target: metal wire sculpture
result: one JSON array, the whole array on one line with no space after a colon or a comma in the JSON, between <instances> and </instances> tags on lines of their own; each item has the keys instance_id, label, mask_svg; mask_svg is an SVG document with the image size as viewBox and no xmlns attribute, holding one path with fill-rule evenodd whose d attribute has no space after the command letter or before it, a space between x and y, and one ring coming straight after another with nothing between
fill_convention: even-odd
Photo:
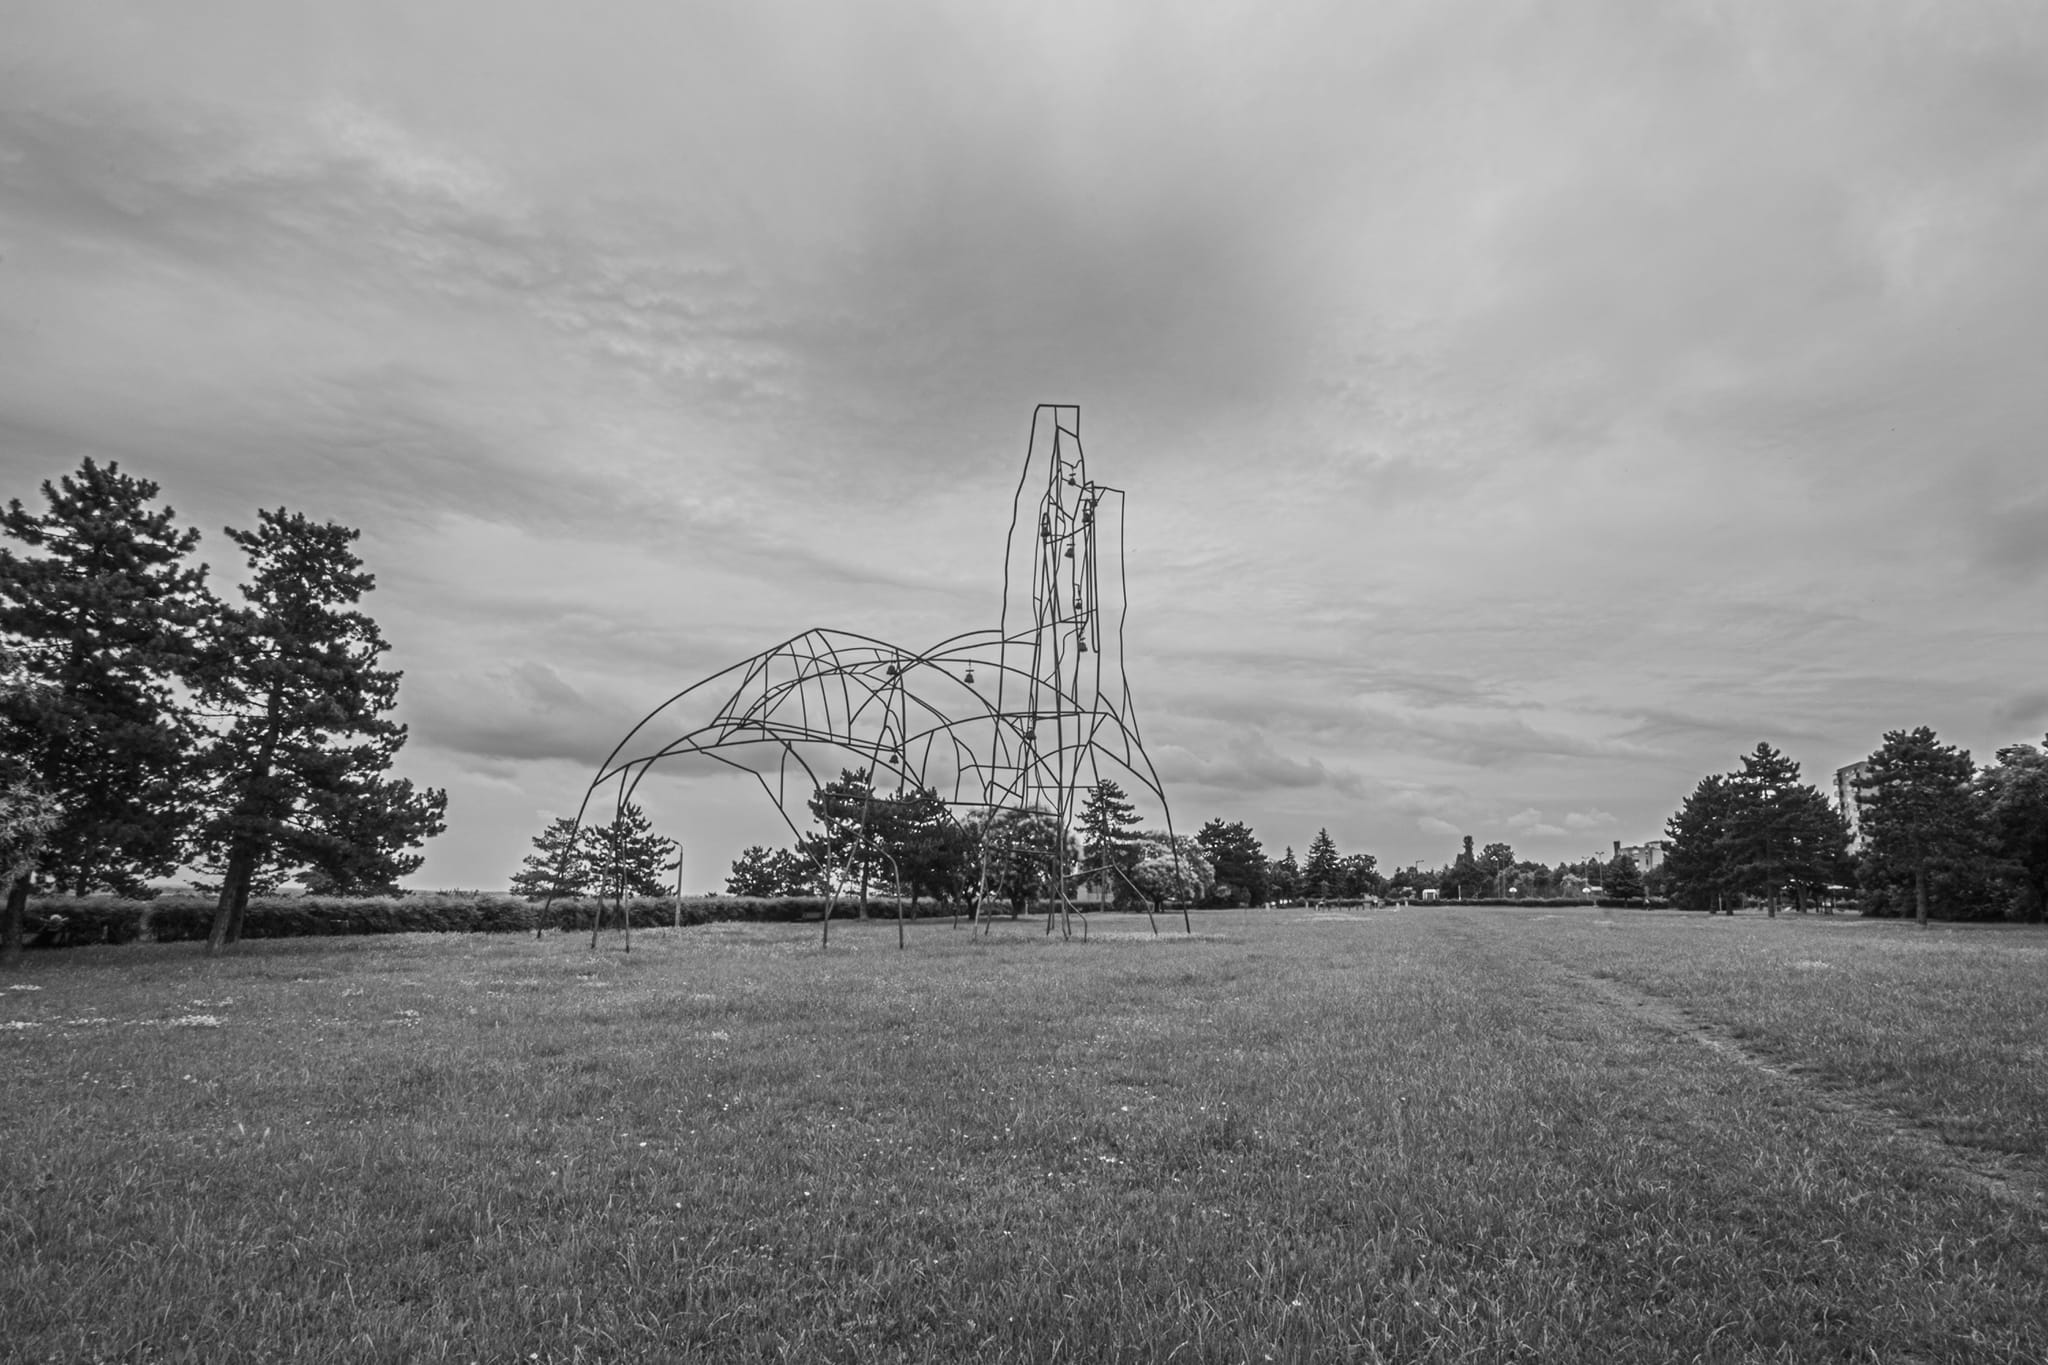
<instances>
[{"instance_id":1,"label":"metal wire sculpture","mask_svg":"<svg viewBox=\"0 0 2048 1365\"><path fill-rule=\"evenodd\" d=\"M1056 874L1050 877L1046 932L1088 927L1074 890L1130 875L1113 859L1094 866L1068 864L1079 801L1108 773L1122 773L1160 804L1176 864L1180 855L1163 786L1142 744L1123 658L1127 595L1124 568L1124 491L1089 478L1075 404L1037 406L1006 540L1001 610L996 628L959 633L922 650L831 627L808 629L677 692L635 724L601 764L576 813L578 830L599 794L615 788L620 812L655 765L685 757L706 759L751 775L801 842L796 813L822 787L827 754L855 758L865 771L869 796L893 776L899 797L908 789L938 792L950 821L984 834L1003 811L1033 812L1057 822ZM844 861L817 867L828 894L820 941L829 943L830 920L852 878L851 860L880 857L896 876L899 947L903 944L901 874L885 851L858 840ZM984 934L991 867L984 837L971 913ZM1032 520L1025 520L1024 497L1036 470L1043 470L1043 488ZM1012 606L1012 584L1029 577L1030 617ZM1114 599L1104 599L1104 566L1113 566ZM620 887L618 912L631 940ZM605 918L600 906L592 946Z\"/></svg>"}]
</instances>

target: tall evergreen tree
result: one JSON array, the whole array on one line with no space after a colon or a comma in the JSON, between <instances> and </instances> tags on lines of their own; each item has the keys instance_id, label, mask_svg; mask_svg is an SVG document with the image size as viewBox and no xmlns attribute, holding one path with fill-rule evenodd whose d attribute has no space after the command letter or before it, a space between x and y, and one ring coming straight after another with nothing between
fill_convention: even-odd
<instances>
[{"instance_id":1,"label":"tall evergreen tree","mask_svg":"<svg viewBox=\"0 0 2048 1365\"><path fill-rule=\"evenodd\" d=\"M674 840L655 834L651 821L638 805L629 801L616 810L611 821L587 826L589 867L598 893L604 897L660 896L668 893L668 873L673 870L677 846Z\"/></svg>"},{"instance_id":2,"label":"tall evergreen tree","mask_svg":"<svg viewBox=\"0 0 2048 1365\"><path fill-rule=\"evenodd\" d=\"M1320 828L1310 845L1308 857L1302 869L1303 894L1317 898L1327 898L1341 892L1340 858L1336 847L1326 828Z\"/></svg>"},{"instance_id":3,"label":"tall evergreen tree","mask_svg":"<svg viewBox=\"0 0 2048 1365\"><path fill-rule=\"evenodd\" d=\"M1268 871L1268 889L1274 901L1284 901L1297 898L1301 894L1302 880L1301 867L1291 846L1285 846L1282 858L1276 863L1270 865Z\"/></svg>"},{"instance_id":4,"label":"tall evergreen tree","mask_svg":"<svg viewBox=\"0 0 2048 1365\"><path fill-rule=\"evenodd\" d=\"M1226 887L1250 906L1264 905L1268 890L1268 861L1260 843L1246 823L1210 819L1194 836L1211 860L1215 873L1214 893L1221 895Z\"/></svg>"},{"instance_id":5,"label":"tall evergreen tree","mask_svg":"<svg viewBox=\"0 0 2048 1365\"><path fill-rule=\"evenodd\" d=\"M1471 899L1490 895L1494 878L1480 864L1474 852L1474 837L1467 835L1462 839L1462 851L1440 880L1440 896L1444 899Z\"/></svg>"},{"instance_id":6,"label":"tall evergreen tree","mask_svg":"<svg viewBox=\"0 0 2048 1365\"><path fill-rule=\"evenodd\" d=\"M858 878L858 915L864 920L868 915L869 886L878 874L893 885L893 875L887 855L886 825L888 814L874 790L868 768L842 770L841 777L817 788L807 804L820 826L820 832L799 837L799 852L814 861L834 884L842 887L847 878Z\"/></svg>"},{"instance_id":7,"label":"tall evergreen tree","mask_svg":"<svg viewBox=\"0 0 2048 1365\"><path fill-rule=\"evenodd\" d=\"M928 895L935 900L969 898L978 893L978 878L971 875L979 868L976 830L955 820L945 802L933 788L912 788L888 800L884 830L913 907L920 896Z\"/></svg>"},{"instance_id":8,"label":"tall evergreen tree","mask_svg":"<svg viewBox=\"0 0 2048 1365\"><path fill-rule=\"evenodd\" d=\"M1979 847L1970 790L1975 770L1968 751L1940 743L1931 728L1923 726L1910 731L1889 731L1857 784L1863 803L1861 822L1866 844L1862 867L1867 889L1882 897L1892 884L1910 883L1916 921L1926 927L1937 876L1969 861Z\"/></svg>"},{"instance_id":9,"label":"tall evergreen tree","mask_svg":"<svg viewBox=\"0 0 2048 1365\"><path fill-rule=\"evenodd\" d=\"M788 850L773 850L760 845L746 847L732 863L726 881L726 892L732 896L764 898L780 894L782 885L781 858Z\"/></svg>"},{"instance_id":10,"label":"tall evergreen tree","mask_svg":"<svg viewBox=\"0 0 2048 1365\"><path fill-rule=\"evenodd\" d=\"M413 849L444 828L445 793L431 789L416 793L409 781L386 776L406 737L405 727L387 718L396 703L400 673L376 666L387 646L371 617L349 608L375 585L350 547L360 532L281 510L260 512L256 530L226 532L247 555L251 578L241 591L247 606L223 609L197 678L197 695L217 714L221 728L205 759L213 802L201 830L202 848L226 868L207 948L213 953L238 939L250 890L261 869L315 868L328 883L351 888L388 888L423 861Z\"/></svg>"},{"instance_id":11,"label":"tall evergreen tree","mask_svg":"<svg viewBox=\"0 0 2048 1365\"><path fill-rule=\"evenodd\" d=\"M511 879L511 891L531 901L540 901L555 897L576 897L590 894L598 883L591 863L589 830L578 828L574 819L563 817L553 821L531 841L535 849L523 858L519 869Z\"/></svg>"},{"instance_id":12,"label":"tall evergreen tree","mask_svg":"<svg viewBox=\"0 0 2048 1365\"><path fill-rule=\"evenodd\" d=\"M1745 893L1764 899L1774 916L1780 895L1789 890L1802 910L1808 893L1821 891L1846 872L1847 831L1839 816L1818 789L1801 783L1798 763L1763 741L1741 759L1741 771L1728 777L1733 799L1723 821L1720 836L1732 878Z\"/></svg>"},{"instance_id":13,"label":"tall evergreen tree","mask_svg":"<svg viewBox=\"0 0 2048 1365\"><path fill-rule=\"evenodd\" d=\"M1077 821L1077 829L1082 842L1084 876L1093 884L1114 888L1120 880L1118 874L1135 866L1138 855L1130 832L1142 822L1119 784L1107 778L1097 781L1088 793Z\"/></svg>"},{"instance_id":14,"label":"tall evergreen tree","mask_svg":"<svg viewBox=\"0 0 2048 1365\"><path fill-rule=\"evenodd\" d=\"M1613 859L1603 874L1603 898L1626 901L1644 897L1644 885L1642 876L1632 856L1624 854Z\"/></svg>"},{"instance_id":15,"label":"tall evergreen tree","mask_svg":"<svg viewBox=\"0 0 2048 1365\"><path fill-rule=\"evenodd\" d=\"M144 894L146 879L175 871L191 816L186 790L196 746L196 734L179 708L172 684L191 670L198 633L214 605L201 568L185 564L198 542L197 531L177 528L173 509L153 507L158 485L85 460L76 474L42 485L46 509L34 514L12 499L0 517L0 529L35 554L0 547L0 634L13 648L24 684L0 694L0 752L7 755L22 785L55 805L56 818L40 838L33 860L10 879L0 943L18 952L21 918L34 881L79 895L103 887L128 895Z\"/></svg>"},{"instance_id":16,"label":"tall evergreen tree","mask_svg":"<svg viewBox=\"0 0 2048 1365\"><path fill-rule=\"evenodd\" d=\"M1977 778L1977 796L1996 869L2015 887L2015 910L2020 918L2038 925L2048 914L2048 750L2025 744L1999 748L1996 762Z\"/></svg>"},{"instance_id":17,"label":"tall evergreen tree","mask_svg":"<svg viewBox=\"0 0 2048 1365\"><path fill-rule=\"evenodd\" d=\"M1738 892L1739 883L1726 833L1739 796L1729 777L1717 774L1703 778L1667 822L1666 831L1670 844L1666 852L1665 871L1673 902L1685 908L1712 911L1726 908L1732 913L1730 898Z\"/></svg>"}]
</instances>

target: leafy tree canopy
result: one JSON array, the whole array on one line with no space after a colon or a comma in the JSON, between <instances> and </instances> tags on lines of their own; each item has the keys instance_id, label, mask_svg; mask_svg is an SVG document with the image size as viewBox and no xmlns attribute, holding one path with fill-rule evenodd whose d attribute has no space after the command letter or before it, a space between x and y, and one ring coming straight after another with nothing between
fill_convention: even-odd
<instances>
[{"instance_id":1,"label":"leafy tree canopy","mask_svg":"<svg viewBox=\"0 0 2048 1365\"><path fill-rule=\"evenodd\" d=\"M1118 881L1118 904L1130 904L1140 897L1156 908L1168 903L1196 903L1208 897L1215 883L1215 870L1206 852L1194 838L1183 835L1169 839L1165 834L1148 831L1137 834L1133 841L1138 857Z\"/></svg>"},{"instance_id":2,"label":"leafy tree canopy","mask_svg":"<svg viewBox=\"0 0 2048 1365\"><path fill-rule=\"evenodd\" d=\"M1256 907L1265 903L1268 892L1268 861L1260 843L1249 826L1243 823L1212 819L1203 825L1195 837L1212 862L1216 879L1211 895L1220 898L1227 892Z\"/></svg>"},{"instance_id":3,"label":"leafy tree canopy","mask_svg":"<svg viewBox=\"0 0 2048 1365\"><path fill-rule=\"evenodd\" d=\"M1995 868L2012 884L2018 916L2034 924L2048 917L2048 741L2041 747L2024 744L1999 748L1996 763L1979 774L1976 791Z\"/></svg>"},{"instance_id":4,"label":"leafy tree canopy","mask_svg":"<svg viewBox=\"0 0 2048 1365\"><path fill-rule=\"evenodd\" d=\"M1080 863L1081 853L1077 839L1062 830L1056 813L1038 808L1007 808L992 812L981 824L980 838L988 882L988 894L1009 904L1013 915L1020 915L1034 901L1056 895L1069 870Z\"/></svg>"}]
</instances>

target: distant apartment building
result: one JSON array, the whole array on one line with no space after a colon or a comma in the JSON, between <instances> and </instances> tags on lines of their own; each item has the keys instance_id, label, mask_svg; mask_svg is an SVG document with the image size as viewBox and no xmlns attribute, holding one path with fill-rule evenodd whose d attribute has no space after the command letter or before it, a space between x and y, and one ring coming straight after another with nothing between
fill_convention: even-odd
<instances>
[{"instance_id":1,"label":"distant apartment building","mask_svg":"<svg viewBox=\"0 0 2048 1365\"><path fill-rule=\"evenodd\" d=\"M1851 848L1860 850L1864 844L1861 825L1862 797L1855 784L1867 773L1871 765L1867 759L1835 770L1833 786L1834 804L1846 822L1851 836Z\"/></svg>"},{"instance_id":2,"label":"distant apartment building","mask_svg":"<svg viewBox=\"0 0 2048 1365\"><path fill-rule=\"evenodd\" d=\"M1613 841L1614 858L1629 857L1635 864L1639 872L1647 873L1655 870L1663 864L1669 847L1669 840L1656 839L1633 845L1624 845L1618 840Z\"/></svg>"}]
</instances>

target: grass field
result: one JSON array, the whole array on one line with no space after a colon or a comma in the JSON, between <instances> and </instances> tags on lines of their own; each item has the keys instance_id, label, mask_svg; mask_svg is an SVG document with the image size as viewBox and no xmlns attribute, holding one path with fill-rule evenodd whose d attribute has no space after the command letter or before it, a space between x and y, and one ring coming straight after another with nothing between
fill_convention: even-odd
<instances>
[{"instance_id":1,"label":"grass field","mask_svg":"<svg viewBox=\"0 0 2048 1365\"><path fill-rule=\"evenodd\" d=\"M631 956L570 936L265 941L218 962L181 943L36 954L0 985L0 1353L17 1360L1473 1360L2048 1360L2048 934L1859 921L1435 908L1207 913L1192 938L1100 916L1086 945L1004 922L989 939L926 923L899 954L893 925L836 927L828 953L805 926L719 926L635 933Z\"/></svg>"}]
</instances>

